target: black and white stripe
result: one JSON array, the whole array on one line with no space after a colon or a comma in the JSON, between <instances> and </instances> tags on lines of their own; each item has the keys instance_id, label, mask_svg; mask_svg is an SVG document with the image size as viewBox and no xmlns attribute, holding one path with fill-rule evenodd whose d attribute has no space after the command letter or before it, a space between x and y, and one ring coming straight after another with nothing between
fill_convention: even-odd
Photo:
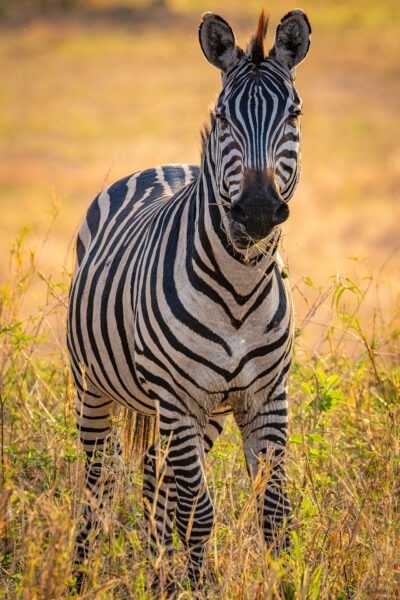
<instances>
[{"instance_id":1,"label":"black and white stripe","mask_svg":"<svg viewBox=\"0 0 400 600\"><path fill-rule=\"evenodd\" d=\"M267 58L264 54L265 19L261 15L258 30L245 53L237 46L231 28L223 19L207 12L199 29L200 44L207 59L223 72L223 88L208 130L204 133L201 167L182 165L163 166L132 175L107 188L93 202L78 234L77 263L71 288L68 327L68 346L78 399L77 408L79 433L87 456L87 486L94 500L86 508L83 527L78 537L78 561L87 555L88 533L98 521L98 510L112 496L113 476L102 469L102 454L107 450L113 408L117 403L147 416L156 415L160 435L144 457L144 498L153 547L172 551L172 528L175 519L179 536L189 551L191 579L198 584L206 545L213 523L213 509L205 479L204 458L224 426L226 415L232 410L241 432L248 469L254 481L268 462L269 475L258 489L261 522L267 544L276 548L286 542L282 530L291 512L285 491L283 462L287 423L286 382L291 360L293 328L290 293L281 275L282 266L277 251L281 224L288 216L287 202L292 195L299 176L300 131L299 118L301 103L294 86L294 68L308 52L310 28L305 14L296 9L283 18L278 28L275 44Z\"/></svg>"}]
</instances>

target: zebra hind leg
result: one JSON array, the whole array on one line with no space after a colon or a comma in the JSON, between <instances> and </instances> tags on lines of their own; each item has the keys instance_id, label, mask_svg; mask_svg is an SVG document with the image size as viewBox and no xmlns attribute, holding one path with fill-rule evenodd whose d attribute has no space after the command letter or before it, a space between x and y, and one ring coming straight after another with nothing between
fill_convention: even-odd
<instances>
[{"instance_id":1,"label":"zebra hind leg","mask_svg":"<svg viewBox=\"0 0 400 600\"><path fill-rule=\"evenodd\" d=\"M85 473L85 495L84 500L85 504L80 529L76 538L75 551L75 567L76 587L78 591L82 590L85 580L85 571L83 567L89 556L91 542L95 539L102 520L102 513L113 497L115 478L113 465L105 465L105 454L120 455L119 441L115 440L113 447L109 448L111 429L111 411L114 402L94 393L86 392L78 396L77 407L77 425L80 439L83 445L86 454Z\"/></svg>"}]
</instances>

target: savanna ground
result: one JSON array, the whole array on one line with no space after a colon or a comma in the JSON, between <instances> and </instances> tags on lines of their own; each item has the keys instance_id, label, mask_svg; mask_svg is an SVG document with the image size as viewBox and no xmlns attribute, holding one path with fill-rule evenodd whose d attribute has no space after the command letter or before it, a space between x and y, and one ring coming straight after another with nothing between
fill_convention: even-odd
<instances>
[{"instance_id":1,"label":"savanna ground","mask_svg":"<svg viewBox=\"0 0 400 600\"><path fill-rule=\"evenodd\" d=\"M236 427L231 421L208 461L209 484L216 508L216 522L207 558L208 586L200 597L232 599L400 599L399 450L399 199L399 78L400 22L398 1L302 1L314 29L309 59L298 70L298 88L303 100L303 174L285 231L283 250L294 292L298 333L290 387L291 415L288 454L288 483L296 517L292 553L276 561L265 554L257 528L252 498ZM1 396L0 599L55 599L71 597L73 542L82 500L83 457L74 426L74 399L65 350L65 316L76 229L92 196L105 185L135 170L166 162L199 162L199 129L219 88L219 74L205 62L198 45L196 28L202 12L210 9L228 18L243 45L254 28L261 3L235 0L176 0L150 7L150 1L117 3L104 0L65 2L67 10L55 9L51 2L7 2L0 9L0 202L0 390ZM107 515L89 568L85 599L149 599L153 568L147 559L138 465L128 460L120 469L114 509ZM170 568L182 598L190 598L184 574L184 553L177 543L177 553ZM279 18L295 5L286 0L264 6L271 13L270 44Z\"/></svg>"}]
</instances>

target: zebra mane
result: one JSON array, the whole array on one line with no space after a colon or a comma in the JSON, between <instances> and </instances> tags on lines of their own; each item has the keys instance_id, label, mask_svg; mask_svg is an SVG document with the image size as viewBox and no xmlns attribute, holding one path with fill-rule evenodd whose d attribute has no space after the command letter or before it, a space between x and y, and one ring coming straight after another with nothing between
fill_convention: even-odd
<instances>
[{"instance_id":1,"label":"zebra mane","mask_svg":"<svg viewBox=\"0 0 400 600\"><path fill-rule=\"evenodd\" d=\"M201 164L202 162L207 150L207 146L211 131L215 118L215 109L210 107L209 118L209 123L204 124L201 130Z\"/></svg>"},{"instance_id":2,"label":"zebra mane","mask_svg":"<svg viewBox=\"0 0 400 600\"><path fill-rule=\"evenodd\" d=\"M269 17L265 15L264 10L262 10L259 19L256 33L252 37L247 48L246 53L256 66L258 67L265 58L264 42L266 35L268 27Z\"/></svg>"}]
</instances>

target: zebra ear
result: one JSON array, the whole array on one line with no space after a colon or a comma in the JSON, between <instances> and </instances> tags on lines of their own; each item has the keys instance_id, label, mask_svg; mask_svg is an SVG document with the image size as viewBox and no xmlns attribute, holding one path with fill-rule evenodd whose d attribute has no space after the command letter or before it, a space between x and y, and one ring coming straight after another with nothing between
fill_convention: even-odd
<instances>
[{"instance_id":1,"label":"zebra ear","mask_svg":"<svg viewBox=\"0 0 400 600\"><path fill-rule=\"evenodd\" d=\"M237 46L233 32L228 23L218 15L209 12L204 14L199 29L199 37L200 45L205 56L210 63L218 68L225 73L235 66L243 55L243 51Z\"/></svg>"},{"instance_id":2,"label":"zebra ear","mask_svg":"<svg viewBox=\"0 0 400 600\"><path fill-rule=\"evenodd\" d=\"M295 9L284 16L281 21L277 29L274 47L270 51L269 56L274 59L284 67L289 70L293 69L306 57L310 44L311 27L306 14L301 9Z\"/></svg>"}]
</instances>

